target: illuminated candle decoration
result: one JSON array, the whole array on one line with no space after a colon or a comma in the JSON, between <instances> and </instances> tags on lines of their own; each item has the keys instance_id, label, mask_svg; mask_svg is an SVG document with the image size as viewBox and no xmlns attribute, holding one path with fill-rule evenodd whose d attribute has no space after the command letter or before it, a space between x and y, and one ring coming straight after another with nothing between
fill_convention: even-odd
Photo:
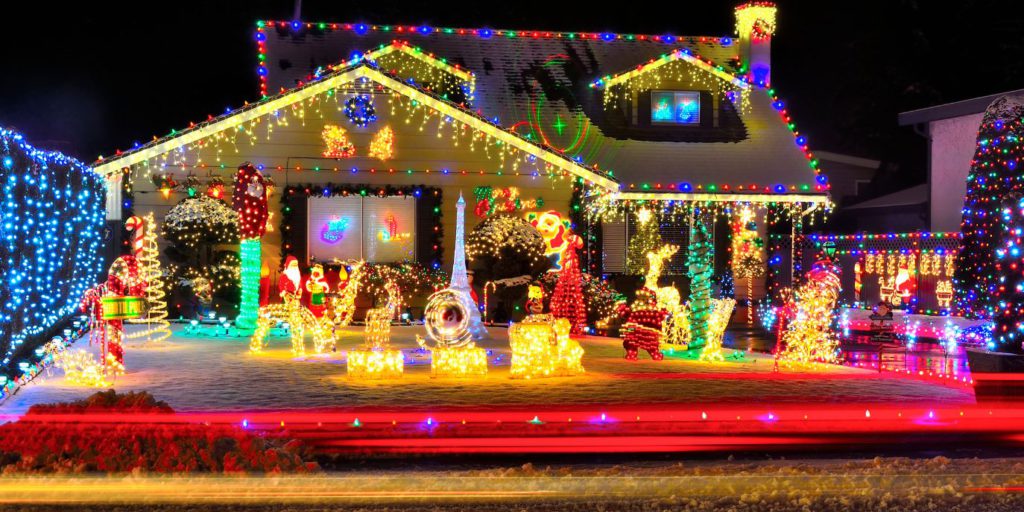
<instances>
[{"instance_id":1,"label":"illuminated candle decoration","mask_svg":"<svg viewBox=\"0 0 1024 512\"><path fill-rule=\"evenodd\" d=\"M777 351L776 356L779 361L801 364L816 363L835 363L839 356L839 339L832 327L835 309L840 287L840 281L837 268L827 261L819 261L808 274L806 281L796 292L794 301L795 311L781 339L781 350Z\"/></svg>"},{"instance_id":2,"label":"illuminated candle decoration","mask_svg":"<svg viewBox=\"0 0 1024 512\"><path fill-rule=\"evenodd\" d=\"M325 146L323 153L324 158L342 159L351 157L355 155L355 147L349 139L345 129L337 125L327 124L324 128L321 135Z\"/></svg>"},{"instance_id":3,"label":"illuminated candle decoration","mask_svg":"<svg viewBox=\"0 0 1024 512\"><path fill-rule=\"evenodd\" d=\"M350 377L361 379L387 379L401 377L404 371L403 356L400 350L391 349L390 342L391 323L401 304L401 291L395 281L391 280L386 283L384 288L387 294L387 300L384 306L368 310L366 318L365 339L363 347L348 351L347 360L347 372Z\"/></svg>"},{"instance_id":4,"label":"illuminated candle decoration","mask_svg":"<svg viewBox=\"0 0 1024 512\"><path fill-rule=\"evenodd\" d=\"M390 160L395 157L394 142L394 132L390 126L385 126L374 135L371 141L368 156L382 161Z\"/></svg>"},{"instance_id":5,"label":"illuminated candle decoration","mask_svg":"<svg viewBox=\"0 0 1024 512\"><path fill-rule=\"evenodd\" d=\"M234 209L238 214L238 226L240 238L240 251L241 269L240 273L241 301L236 322L237 327L248 329L255 327L259 313L259 286L262 263L261 238L265 233L269 218L266 182L261 172L249 163L241 164L235 175L232 199Z\"/></svg>"}]
</instances>

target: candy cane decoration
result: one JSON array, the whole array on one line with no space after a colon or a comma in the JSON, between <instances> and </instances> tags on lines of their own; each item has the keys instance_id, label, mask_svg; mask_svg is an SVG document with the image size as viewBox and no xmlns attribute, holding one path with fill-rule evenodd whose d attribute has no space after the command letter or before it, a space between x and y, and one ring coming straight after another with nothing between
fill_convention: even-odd
<instances>
[{"instance_id":1,"label":"candy cane decoration","mask_svg":"<svg viewBox=\"0 0 1024 512\"><path fill-rule=\"evenodd\" d=\"M125 228L132 232L132 253L137 261L141 260L144 247L144 239L146 227L143 219L138 216L130 216L125 223Z\"/></svg>"}]
</instances>

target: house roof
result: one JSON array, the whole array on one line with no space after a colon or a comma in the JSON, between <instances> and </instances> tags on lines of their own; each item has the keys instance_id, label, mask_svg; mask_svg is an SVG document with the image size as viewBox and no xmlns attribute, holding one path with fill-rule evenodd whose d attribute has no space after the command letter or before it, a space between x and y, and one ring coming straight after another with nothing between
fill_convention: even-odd
<instances>
[{"instance_id":1,"label":"house roof","mask_svg":"<svg viewBox=\"0 0 1024 512\"><path fill-rule=\"evenodd\" d=\"M921 184L872 199L843 208L846 210L857 210L881 208L888 208L918 205L928 202L928 188L927 184Z\"/></svg>"},{"instance_id":2,"label":"house roof","mask_svg":"<svg viewBox=\"0 0 1024 512\"><path fill-rule=\"evenodd\" d=\"M808 151L806 138L795 131L784 104L771 91L750 86L749 108L727 113L739 119L727 137L715 139L666 129L651 140L641 140L614 127L605 114L601 88L590 85L606 77L622 74L668 55L686 55L704 63L720 78L746 83L739 65L739 46L731 37L690 37L470 29L266 21L260 23L257 30L262 88L272 91L302 83L314 70L347 56L403 38L446 61L473 72L476 78L474 109L493 122L609 172L621 183L624 194L643 193L717 192L822 195L827 192L827 179L816 172L817 162Z\"/></svg>"},{"instance_id":3,"label":"house roof","mask_svg":"<svg viewBox=\"0 0 1024 512\"><path fill-rule=\"evenodd\" d=\"M379 70L372 61L359 56L343 65L334 66L333 71L278 95L227 113L199 124L195 124L184 130L173 132L169 135L110 158L97 161L94 165L95 171L106 176L113 175L123 168L171 151L182 146L238 126L248 121L264 116L310 97L330 91L339 86L364 77L411 98L452 118L516 148L545 162L609 190L618 190L618 183L597 170L588 168L561 153L533 142L453 103Z\"/></svg>"},{"instance_id":4,"label":"house roof","mask_svg":"<svg viewBox=\"0 0 1024 512\"><path fill-rule=\"evenodd\" d=\"M1016 90L979 97L900 113L898 115L898 123L902 126L911 125L984 112L991 103L996 99L1003 96L1017 96L1024 97L1024 89Z\"/></svg>"}]
</instances>

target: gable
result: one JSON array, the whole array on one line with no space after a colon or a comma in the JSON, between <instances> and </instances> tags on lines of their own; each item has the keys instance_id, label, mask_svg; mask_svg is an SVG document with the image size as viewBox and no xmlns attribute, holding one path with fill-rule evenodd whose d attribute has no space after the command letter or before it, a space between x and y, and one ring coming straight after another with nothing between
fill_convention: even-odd
<instances>
[{"instance_id":1,"label":"gable","mask_svg":"<svg viewBox=\"0 0 1024 512\"><path fill-rule=\"evenodd\" d=\"M167 167L198 168L218 166L221 153L239 144L254 144L263 133L270 137L274 127L293 123L302 123L306 116L318 113L322 116L331 108L341 110L340 98L363 92L389 91L402 99L399 106L417 110L423 123L437 122L438 137L447 136L454 142L477 146L496 155L511 172L527 172L554 177L575 176L609 190L618 190L616 181L548 149L543 148L443 99L378 70L360 57L331 73L278 96L267 99L179 132L108 160L101 160L95 167L98 173L110 176L124 168L142 164L155 172Z\"/></svg>"},{"instance_id":2,"label":"gable","mask_svg":"<svg viewBox=\"0 0 1024 512\"><path fill-rule=\"evenodd\" d=\"M772 92L750 86L746 94L747 105L739 109L722 108L723 123L711 130L648 130L642 134L628 128L607 109L602 89L590 85L601 79L677 53L688 55L710 65L706 72L736 78L739 67L737 44L730 38L632 37L522 31L516 32L480 29L424 30L406 27L400 34L414 44L474 73L476 80L474 111L511 132L607 172L623 184L623 190L662 190L687 184L695 189L722 188L777 192L820 194L827 192L827 183L818 175L804 138L794 128ZM267 22L258 33L266 42L261 46L265 82L280 87L299 79L310 71L309 64L327 61L396 37L397 28L341 24L303 25L297 30L290 24Z\"/></svg>"}]
</instances>

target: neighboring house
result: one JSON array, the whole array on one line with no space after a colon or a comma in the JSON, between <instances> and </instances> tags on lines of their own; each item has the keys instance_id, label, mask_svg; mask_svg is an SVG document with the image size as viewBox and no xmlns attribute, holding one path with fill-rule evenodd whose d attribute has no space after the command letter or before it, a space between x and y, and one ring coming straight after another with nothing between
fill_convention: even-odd
<instances>
[{"instance_id":1,"label":"neighboring house","mask_svg":"<svg viewBox=\"0 0 1024 512\"><path fill-rule=\"evenodd\" d=\"M841 208L840 212L843 222L844 231L864 233L904 233L922 231L927 231L927 215L928 185L921 184Z\"/></svg>"},{"instance_id":2,"label":"neighboring house","mask_svg":"<svg viewBox=\"0 0 1024 512\"><path fill-rule=\"evenodd\" d=\"M856 203L865 192L879 169L882 162L877 160L819 150L815 153L823 168L827 169L832 199L836 206L841 209L846 206Z\"/></svg>"},{"instance_id":3,"label":"neighboring house","mask_svg":"<svg viewBox=\"0 0 1024 512\"><path fill-rule=\"evenodd\" d=\"M1015 96L1024 100L1024 89L1022 89L901 113L897 117L901 126L913 126L916 131L927 138L929 143L927 192L928 218L925 228L937 232L952 232L960 230L963 202L966 192L966 180L976 148L978 130L984 111L996 99L1003 96Z\"/></svg>"},{"instance_id":4,"label":"neighboring house","mask_svg":"<svg viewBox=\"0 0 1024 512\"><path fill-rule=\"evenodd\" d=\"M722 216L742 206L777 212L773 219L812 214L828 202L829 183L783 103L770 88L770 45L775 26L775 6L760 1L736 7L736 36L678 36L263 21L257 27L261 100L95 163L97 171L111 178L108 218L116 221L122 213L121 183L132 183L135 211L155 211L158 219L185 196L179 188L156 193L169 178L183 184L190 174L203 181L217 176L228 182L240 163L251 161L276 181L271 211L289 208L288 225L265 236L263 258L274 266L283 252L307 261L342 255L389 261L400 254L374 251L378 223L390 215L409 244L405 255L436 266L450 267L456 202L461 192L467 198L467 232L480 220L473 212L475 187L518 187L520 199L544 198L543 208L575 220L586 239L583 258L590 271L619 272L615 265L600 267L626 245L625 224L585 222L584 210L597 204L629 212L642 207L662 211L662 228L669 241L683 243L693 205ZM392 130L387 154L371 153L386 126ZM420 193L441 199L437 209L423 209ZM669 266L670 272L684 273L685 249ZM372 104L376 119L364 123L359 118ZM364 199L347 198L341 190L365 192ZM324 228L335 242L317 239ZM728 246L728 239L717 239L719 251ZM282 200L282 188L293 194Z\"/></svg>"}]
</instances>

